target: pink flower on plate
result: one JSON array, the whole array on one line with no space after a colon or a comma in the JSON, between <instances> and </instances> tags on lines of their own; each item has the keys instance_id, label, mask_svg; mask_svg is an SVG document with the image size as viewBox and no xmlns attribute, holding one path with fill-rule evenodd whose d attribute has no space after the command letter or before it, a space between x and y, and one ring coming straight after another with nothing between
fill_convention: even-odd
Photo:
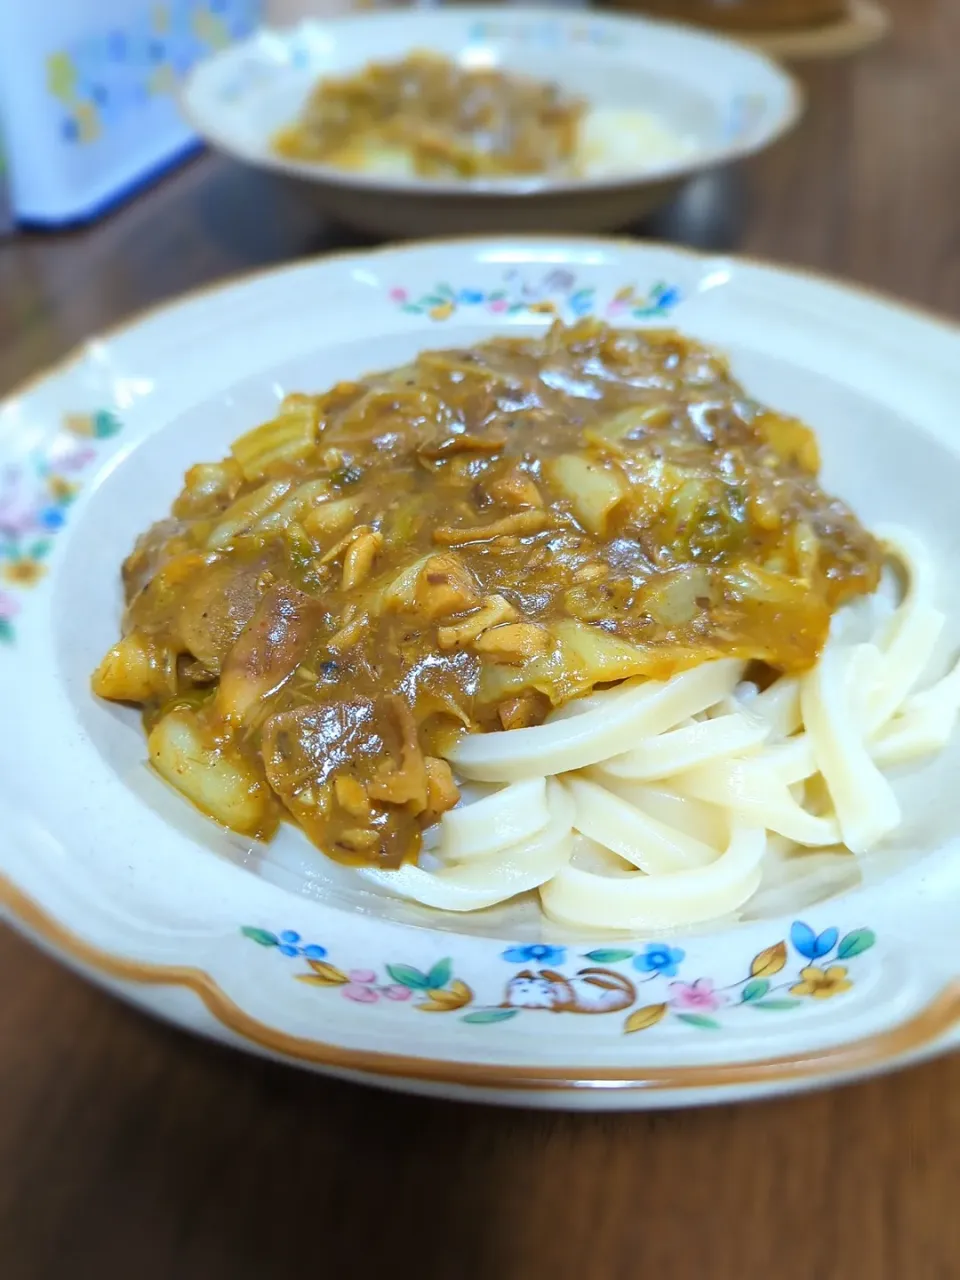
<instances>
[{"instance_id":1,"label":"pink flower on plate","mask_svg":"<svg viewBox=\"0 0 960 1280\"><path fill-rule=\"evenodd\" d=\"M65 448L56 447L52 452L49 462L51 469L71 473L82 471L88 464L96 458L96 451L88 446L76 446L68 442Z\"/></svg>"},{"instance_id":2,"label":"pink flower on plate","mask_svg":"<svg viewBox=\"0 0 960 1280\"><path fill-rule=\"evenodd\" d=\"M392 984L383 989L382 994L388 999L395 1001L405 1001L410 999L413 993L411 989L399 984Z\"/></svg>"},{"instance_id":3,"label":"pink flower on plate","mask_svg":"<svg viewBox=\"0 0 960 1280\"><path fill-rule=\"evenodd\" d=\"M401 304L406 303L408 299L408 292L405 288L397 286L390 289L389 296L390 300L396 303Z\"/></svg>"},{"instance_id":4,"label":"pink flower on plate","mask_svg":"<svg viewBox=\"0 0 960 1280\"><path fill-rule=\"evenodd\" d=\"M379 998L377 990L372 986L363 984L355 981L351 982L341 987L342 994L346 998L359 1003L375 1003Z\"/></svg>"},{"instance_id":5,"label":"pink flower on plate","mask_svg":"<svg viewBox=\"0 0 960 1280\"><path fill-rule=\"evenodd\" d=\"M351 982L367 985L376 983L377 975L375 971L368 969L354 969L347 972Z\"/></svg>"},{"instance_id":6,"label":"pink flower on plate","mask_svg":"<svg viewBox=\"0 0 960 1280\"><path fill-rule=\"evenodd\" d=\"M496 313L501 313L507 310L508 304L507 300L502 298L492 300L489 304L489 311Z\"/></svg>"},{"instance_id":7,"label":"pink flower on plate","mask_svg":"<svg viewBox=\"0 0 960 1280\"><path fill-rule=\"evenodd\" d=\"M347 972L348 982L341 987L342 995L346 998L359 1003L374 1003L378 1001L380 993L376 987L377 977L376 971L369 969L352 969Z\"/></svg>"},{"instance_id":8,"label":"pink flower on plate","mask_svg":"<svg viewBox=\"0 0 960 1280\"><path fill-rule=\"evenodd\" d=\"M701 978L691 983L675 981L669 984L670 1002L675 1009L692 1012L713 1012L725 1003L725 996L714 989L714 981L708 978Z\"/></svg>"},{"instance_id":9,"label":"pink flower on plate","mask_svg":"<svg viewBox=\"0 0 960 1280\"><path fill-rule=\"evenodd\" d=\"M13 597L6 593L0 592L0 621L5 621L13 618L19 612L20 606L17 600Z\"/></svg>"}]
</instances>

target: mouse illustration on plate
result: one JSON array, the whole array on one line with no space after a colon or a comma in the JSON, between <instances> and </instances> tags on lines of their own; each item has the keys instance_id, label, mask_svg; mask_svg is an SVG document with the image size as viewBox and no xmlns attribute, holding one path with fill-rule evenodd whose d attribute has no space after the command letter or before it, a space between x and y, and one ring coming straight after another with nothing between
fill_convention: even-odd
<instances>
[{"instance_id":1,"label":"mouse illustration on plate","mask_svg":"<svg viewBox=\"0 0 960 1280\"><path fill-rule=\"evenodd\" d=\"M588 1014L612 1013L626 1009L636 1001L637 993L634 984L623 974L604 968L587 967L570 978L550 968L534 971L529 969L518 972L508 982L501 1008L507 1008Z\"/></svg>"}]
</instances>

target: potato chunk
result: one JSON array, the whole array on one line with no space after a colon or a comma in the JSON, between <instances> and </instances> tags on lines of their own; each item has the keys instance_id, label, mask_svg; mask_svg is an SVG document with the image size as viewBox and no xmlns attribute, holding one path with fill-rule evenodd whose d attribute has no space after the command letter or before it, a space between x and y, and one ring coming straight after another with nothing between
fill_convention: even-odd
<instances>
[{"instance_id":1,"label":"potato chunk","mask_svg":"<svg viewBox=\"0 0 960 1280\"><path fill-rule=\"evenodd\" d=\"M135 631L121 639L109 651L92 677L92 688L95 695L116 701L143 703L153 698L169 698L176 690L176 656L170 650L156 645L150 638Z\"/></svg>"},{"instance_id":2,"label":"potato chunk","mask_svg":"<svg viewBox=\"0 0 960 1280\"><path fill-rule=\"evenodd\" d=\"M564 454L551 461L548 470L549 477L570 505L577 519L587 531L599 537L605 534L609 517L622 500L626 491L626 485L620 472L610 464L591 460L579 454Z\"/></svg>"},{"instance_id":3,"label":"potato chunk","mask_svg":"<svg viewBox=\"0 0 960 1280\"><path fill-rule=\"evenodd\" d=\"M194 713L186 708L167 713L155 726L147 739L150 761L159 774L197 807L226 827L247 835L265 835L272 826L268 789L255 772L241 757L208 738Z\"/></svg>"}]
</instances>

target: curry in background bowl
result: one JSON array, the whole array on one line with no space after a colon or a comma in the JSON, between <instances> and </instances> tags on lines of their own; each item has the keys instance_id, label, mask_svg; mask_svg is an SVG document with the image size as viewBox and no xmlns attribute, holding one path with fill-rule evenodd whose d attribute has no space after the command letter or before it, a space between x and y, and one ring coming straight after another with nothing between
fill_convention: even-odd
<instances>
[{"instance_id":1,"label":"curry in background bowl","mask_svg":"<svg viewBox=\"0 0 960 1280\"><path fill-rule=\"evenodd\" d=\"M684 155L693 148L692 138L670 130L651 113L600 108L554 84L491 66L466 66L425 49L393 62L372 62L356 74L319 80L295 122L280 130L273 141L278 154L295 160L329 164L338 168L387 176L462 180L539 176L587 177L595 173L660 163Z\"/></svg>"}]
</instances>

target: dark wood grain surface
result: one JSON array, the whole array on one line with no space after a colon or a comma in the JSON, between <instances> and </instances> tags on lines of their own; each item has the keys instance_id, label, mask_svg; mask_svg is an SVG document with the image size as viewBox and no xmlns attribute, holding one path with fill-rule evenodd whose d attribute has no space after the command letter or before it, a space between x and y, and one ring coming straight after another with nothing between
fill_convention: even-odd
<instances>
[{"instance_id":1,"label":"dark wood grain surface","mask_svg":"<svg viewBox=\"0 0 960 1280\"><path fill-rule=\"evenodd\" d=\"M802 1098L697 1112L597 1117L511 1112L408 1099L333 1083L219 1049L149 1021L80 982L8 932L0 931L0 1275L5 1280L100 1277L139 1280L220 1280L382 1277L408 1265L421 1280L581 1280L806 1280L861 1276L876 1280L956 1280L960 1275L960 1059L941 1060L888 1078ZM747 169L701 182L644 232L714 248L770 257L845 276L960 317L960 5L954 0L897 0L893 39L866 58L805 69L810 111L798 133ZM273 181L217 159L203 157L91 230L23 237L0 246L0 393L57 358L79 340L155 302L231 273L351 242L324 227Z\"/></svg>"}]
</instances>

